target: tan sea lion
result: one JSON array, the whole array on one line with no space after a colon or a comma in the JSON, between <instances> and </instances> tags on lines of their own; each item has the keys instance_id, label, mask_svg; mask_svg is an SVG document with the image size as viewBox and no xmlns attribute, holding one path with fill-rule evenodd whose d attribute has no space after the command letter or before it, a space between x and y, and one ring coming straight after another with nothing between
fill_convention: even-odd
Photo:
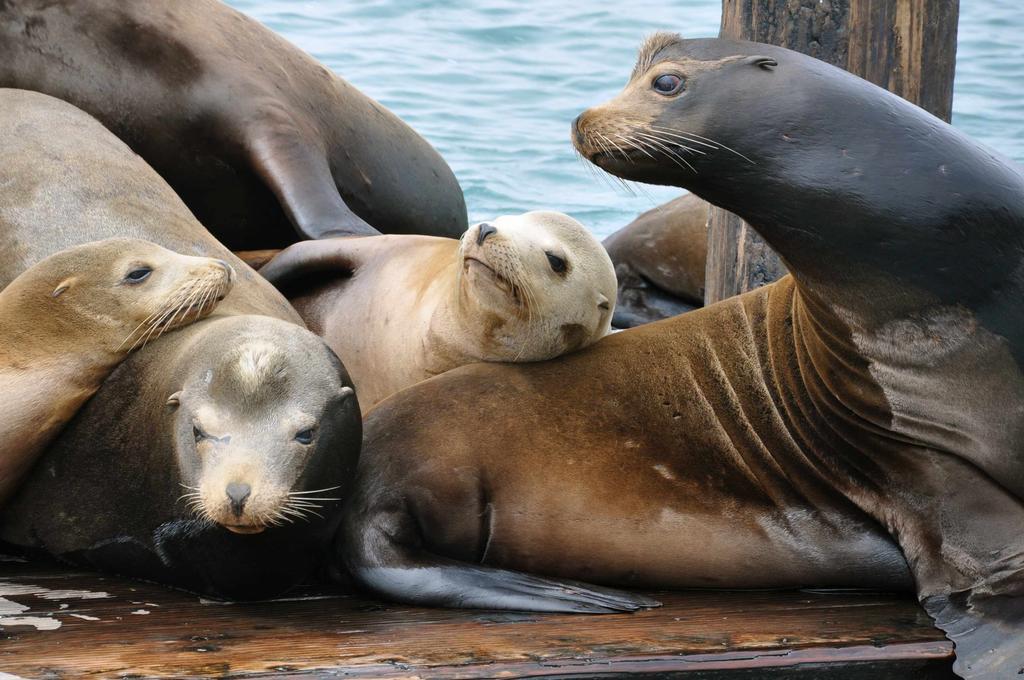
<instances>
[{"instance_id":1,"label":"tan sea lion","mask_svg":"<svg viewBox=\"0 0 1024 680\"><path fill-rule=\"evenodd\" d=\"M218 0L77 0L69 3L46 0L5 0L0 6L0 87L36 90L70 102L96 117L158 171L211 232L232 249L279 248L300 239L350 234L419 233L458 237L468 225L462 192L449 166L424 139L389 111L283 38Z\"/></svg>"},{"instance_id":2,"label":"tan sea lion","mask_svg":"<svg viewBox=\"0 0 1024 680\"><path fill-rule=\"evenodd\" d=\"M446 605L570 610L575 603L596 606L557 578L651 587L725 587L863 586L915 590L925 608L956 643L956 672L970 678L1017 677L1024 669L1024 185L1023 170L931 115L881 88L808 56L769 45L659 34L645 44L631 79L618 97L581 115L573 128L577 147L588 159L624 178L680 186L746 220L782 257L792 275L755 291L676 317L613 335L580 352L538 365L475 364L452 371L397 394L368 414L356 493L344 513L337 558L363 583L394 599ZM614 133L624 153L607 154L595 140Z\"/></svg>"},{"instance_id":3,"label":"tan sea lion","mask_svg":"<svg viewBox=\"0 0 1024 680\"><path fill-rule=\"evenodd\" d=\"M618 300L612 325L617 328L628 328L677 315L703 306L707 247L708 203L692 194L684 195L645 212L629 224L606 238L603 242L614 264L618 281Z\"/></svg>"},{"instance_id":4,"label":"tan sea lion","mask_svg":"<svg viewBox=\"0 0 1024 680\"><path fill-rule=\"evenodd\" d=\"M586 347L609 333L616 292L615 274L607 253L581 223L559 212L536 211L516 216L505 216L470 228L460 240L421 236L391 236L305 241L289 247L259 271L287 295L307 324L343 359L354 380L364 411L396 391L461 365L479 361L536 361L548 359Z\"/></svg>"},{"instance_id":5,"label":"tan sea lion","mask_svg":"<svg viewBox=\"0 0 1024 680\"><path fill-rule=\"evenodd\" d=\"M230 289L234 271L222 260L181 255L151 243L134 239L111 239L69 248L47 258L24 272L0 292L0 402L4 403L0 427L0 504L6 501L43 449L130 351L169 331L207 316Z\"/></svg>"},{"instance_id":6,"label":"tan sea lion","mask_svg":"<svg viewBox=\"0 0 1024 680\"><path fill-rule=\"evenodd\" d=\"M343 367L324 342L308 331L290 305L269 283L238 260L200 225L169 186L136 154L91 116L65 102L34 92L0 89L0 286L5 286L30 267L54 253L84 243L112 237L144 238L183 254L226 260L237 272L235 285L213 315L148 343L122 362L45 451L0 515L0 540L81 566L117 572L219 596L262 597L283 591L316 572L321 554L324 508L346 496L361 442L360 410Z\"/></svg>"}]
</instances>

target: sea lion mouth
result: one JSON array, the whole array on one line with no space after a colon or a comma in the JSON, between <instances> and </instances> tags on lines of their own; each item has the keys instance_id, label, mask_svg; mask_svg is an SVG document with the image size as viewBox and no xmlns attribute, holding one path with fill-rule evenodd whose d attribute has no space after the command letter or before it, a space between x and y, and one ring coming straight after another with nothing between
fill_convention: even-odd
<instances>
[{"instance_id":1,"label":"sea lion mouth","mask_svg":"<svg viewBox=\"0 0 1024 680\"><path fill-rule=\"evenodd\" d=\"M476 266L478 270L480 270L501 289L506 292L513 292L513 283L485 262L473 256L464 256L464 267Z\"/></svg>"},{"instance_id":2,"label":"sea lion mouth","mask_svg":"<svg viewBox=\"0 0 1024 680\"><path fill-rule=\"evenodd\" d=\"M266 528L265 526L251 525L231 525L223 524L222 526L226 529L236 534L245 535L250 535L262 533Z\"/></svg>"},{"instance_id":3,"label":"sea lion mouth","mask_svg":"<svg viewBox=\"0 0 1024 680\"><path fill-rule=\"evenodd\" d=\"M224 299L227 295L221 295L214 299L192 304L181 308L168 318L160 320L156 325L156 329L166 330L170 330L197 320L206 316L212 312L218 303Z\"/></svg>"}]
</instances>

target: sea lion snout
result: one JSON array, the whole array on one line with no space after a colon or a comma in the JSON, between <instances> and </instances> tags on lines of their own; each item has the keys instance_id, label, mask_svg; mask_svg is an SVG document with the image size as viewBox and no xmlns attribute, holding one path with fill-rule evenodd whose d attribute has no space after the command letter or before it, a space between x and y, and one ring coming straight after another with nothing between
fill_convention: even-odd
<instances>
[{"instance_id":1,"label":"sea lion snout","mask_svg":"<svg viewBox=\"0 0 1024 680\"><path fill-rule=\"evenodd\" d=\"M237 517L241 516L246 502L250 496L252 490L249 484L241 482L230 482L226 488L226 494L230 501L231 512Z\"/></svg>"},{"instance_id":2,"label":"sea lion snout","mask_svg":"<svg viewBox=\"0 0 1024 680\"><path fill-rule=\"evenodd\" d=\"M219 259L215 259L214 262L218 265L223 268L227 276L227 280L229 285L234 283L236 276L234 268L229 265L226 261Z\"/></svg>"},{"instance_id":3,"label":"sea lion snout","mask_svg":"<svg viewBox=\"0 0 1024 680\"><path fill-rule=\"evenodd\" d=\"M497 232L497 228L487 222L479 224L476 240L477 246L482 246L487 238Z\"/></svg>"}]
</instances>

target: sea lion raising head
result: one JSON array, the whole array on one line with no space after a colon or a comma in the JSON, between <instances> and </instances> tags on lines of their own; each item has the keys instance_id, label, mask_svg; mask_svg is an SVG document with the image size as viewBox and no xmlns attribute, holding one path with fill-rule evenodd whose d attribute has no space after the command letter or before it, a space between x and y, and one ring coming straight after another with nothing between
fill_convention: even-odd
<instances>
[{"instance_id":1,"label":"sea lion raising head","mask_svg":"<svg viewBox=\"0 0 1024 680\"><path fill-rule=\"evenodd\" d=\"M908 101L812 57L770 45L661 35L648 42L623 94L581 115L574 128L579 151L623 178L680 186L748 221L783 258L792 274L772 284L684 315L620 333L579 352L542 365L468 365L402 392L369 413L357 484L340 532L339 557L360 581L397 600L465 606L566 609L579 591L564 583L524 581L521 571L621 585L660 587L913 587L926 610L956 643L956 671L967 678L1014 677L1024 669L1024 307L1024 171Z\"/></svg>"}]
</instances>

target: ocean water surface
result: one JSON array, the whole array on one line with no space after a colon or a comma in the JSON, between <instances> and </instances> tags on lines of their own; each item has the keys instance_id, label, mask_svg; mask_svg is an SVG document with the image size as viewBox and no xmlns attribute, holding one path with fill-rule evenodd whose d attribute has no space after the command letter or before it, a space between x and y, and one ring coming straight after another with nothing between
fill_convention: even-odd
<instances>
[{"instance_id":1,"label":"ocean water surface","mask_svg":"<svg viewBox=\"0 0 1024 680\"><path fill-rule=\"evenodd\" d=\"M681 193L678 189L631 184L628 190L577 159L569 140L569 124L579 112L616 94L628 78L640 40L654 30L673 30L692 38L718 35L721 0L565 0L558 2L496 0L228 0L231 5L270 26L398 114L435 145L454 170L465 191L471 222L544 207L570 213L602 237L630 221L635 215ZM961 0L953 124L1021 164L1024 158L1024 0Z\"/></svg>"}]
</instances>

